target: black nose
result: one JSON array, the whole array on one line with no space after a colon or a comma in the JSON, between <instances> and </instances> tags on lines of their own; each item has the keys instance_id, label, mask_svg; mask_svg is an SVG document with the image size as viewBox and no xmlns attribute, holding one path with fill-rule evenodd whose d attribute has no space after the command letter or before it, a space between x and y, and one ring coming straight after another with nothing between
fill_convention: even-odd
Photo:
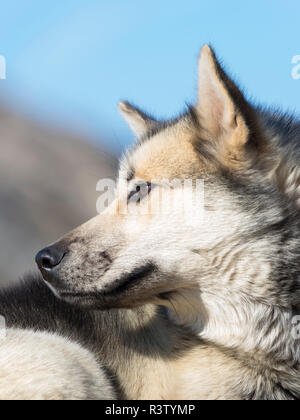
<instances>
[{"instance_id":1,"label":"black nose","mask_svg":"<svg viewBox=\"0 0 300 420\"><path fill-rule=\"evenodd\" d=\"M42 250L37 254L35 259L38 266L40 270L45 270L49 271L58 266L62 261L66 253L64 250L54 246L50 247L49 247Z\"/></svg>"}]
</instances>

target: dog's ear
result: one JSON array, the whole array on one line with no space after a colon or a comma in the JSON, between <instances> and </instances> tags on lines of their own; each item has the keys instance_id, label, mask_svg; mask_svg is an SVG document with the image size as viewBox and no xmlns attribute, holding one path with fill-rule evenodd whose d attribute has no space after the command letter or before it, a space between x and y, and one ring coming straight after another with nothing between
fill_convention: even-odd
<instances>
[{"instance_id":1,"label":"dog's ear","mask_svg":"<svg viewBox=\"0 0 300 420\"><path fill-rule=\"evenodd\" d=\"M260 126L259 119L255 110L247 101L237 86L227 75L218 61L214 52L210 47L204 46L199 59L199 71L198 102L196 106L197 119L200 123L202 134L201 139L196 139L196 149L209 152L209 156L214 155L219 163L224 167L234 169L257 168L280 191L286 195L289 201L293 200L298 208L300 208L300 169L294 164L292 160L276 148L272 142L266 138Z\"/></svg>"},{"instance_id":2,"label":"dog's ear","mask_svg":"<svg viewBox=\"0 0 300 420\"><path fill-rule=\"evenodd\" d=\"M218 148L218 153L224 152L223 157L240 160L240 156L243 152L246 145L251 140L257 141L259 136L259 129L257 123L257 117L255 111L232 80L228 77L218 61L214 52L209 46L204 46L200 54L199 65L198 102L196 106L196 110L201 127L206 139L212 141Z\"/></svg>"},{"instance_id":3,"label":"dog's ear","mask_svg":"<svg viewBox=\"0 0 300 420\"><path fill-rule=\"evenodd\" d=\"M157 121L136 107L132 105L128 102L119 102L119 109L123 117L128 124L135 135L139 138L143 137L146 133L150 131L157 123Z\"/></svg>"}]
</instances>

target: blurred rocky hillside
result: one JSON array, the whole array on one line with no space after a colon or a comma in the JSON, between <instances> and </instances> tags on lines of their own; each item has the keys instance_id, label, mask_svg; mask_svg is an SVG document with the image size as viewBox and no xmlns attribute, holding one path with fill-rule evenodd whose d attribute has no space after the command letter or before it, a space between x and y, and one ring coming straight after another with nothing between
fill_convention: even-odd
<instances>
[{"instance_id":1,"label":"blurred rocky hillside","mask_svg":"<svg viewBox=\"0 0 300 420\"><path fill-rule=\"evenodd\" d=\"M0 108L0 284L6 284L16 281L23 273L35 268L33 261L36 252L46 245L54 241L67 232L96 214L96 201L99 194L96 190L96 183L100 178L109 177L114 177L116 168L116 159L103 150L82 139L71 136L40 126L10 112Z\"/></svg>"}]
</instances>

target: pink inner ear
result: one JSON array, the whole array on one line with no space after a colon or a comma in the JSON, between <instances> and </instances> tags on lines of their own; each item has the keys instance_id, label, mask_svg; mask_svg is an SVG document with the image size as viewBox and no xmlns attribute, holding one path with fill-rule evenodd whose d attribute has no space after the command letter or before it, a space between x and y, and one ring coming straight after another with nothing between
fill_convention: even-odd
<instances>
[{"instance_id":1,"label":"pink inner ear","mask_svg":"<svg viewBox=\"0 0 300 420\"><path fill-rule=\"evenodd\" d=\"M216 93L214 90L210 89L209 93L208 94L210 99L210 103L209 105L211 108L211 112L212 116L216 119L216 122L219 122L221 125L224 115L224 104L221 99Z\"/></svg>"},{"instance_id":2,"label":"pink inner ear","mask_svg":"<svg viewBox=\"0 0 300 420\"><path fill-rule=\"evenodd\" d=\"M207 129L212 131L213 134L219 134L221 130L228 130L232 125L232 121L234 108L230 96L218 74L215 63L210 50L205 50L200 58L199 65L199 85L198 90L199 100L198 107L203 123Z\"/></svg>"},{"instance_id":3,"label":"pink inner ear","mask_svg":"<svg viewBox=\"0 0 300 420\"><path fill-rule=\"evenodd\" d=\"M218 86L219 83L211 80L211 77L209 77L206 85L202 85L203 88L199 102L201 115L203 119L203 123L210 129L216 133L225 128L226 122L228 115L226 111L226 101L228 104L228 99L227 99L223 90L221 86Z\"/></svg>"}]
</instances>

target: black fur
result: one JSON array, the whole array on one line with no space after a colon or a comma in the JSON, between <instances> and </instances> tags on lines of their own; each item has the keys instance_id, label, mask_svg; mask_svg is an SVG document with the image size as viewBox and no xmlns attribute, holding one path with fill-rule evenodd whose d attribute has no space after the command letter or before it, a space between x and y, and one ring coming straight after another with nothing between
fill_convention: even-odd
<instances>
[{"instance_id":1,"label":"black fur","mask_svg":"<svg viewBox=\"0 0 300 420\"><path fill-rule=\"evenodd\" d=\"M58 299L50 290L39 275L28 275L17 285L0 291L0 313L6 320L7 327L11 327L25 329L25 328L40 331L46 331L60 334L65 337L69 337L87 347L91 347L95 342L96 338L95 333L95 318L92 312L78 308Z\"/></svg>"}]
</instances>

